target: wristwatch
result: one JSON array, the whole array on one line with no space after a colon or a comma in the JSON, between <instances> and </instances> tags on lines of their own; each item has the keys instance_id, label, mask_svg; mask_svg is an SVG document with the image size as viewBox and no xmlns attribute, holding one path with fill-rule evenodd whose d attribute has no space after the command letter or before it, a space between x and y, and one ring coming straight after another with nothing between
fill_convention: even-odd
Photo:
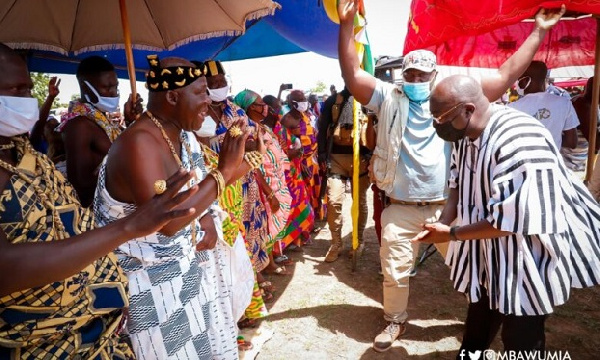
<instances>
[{"instance_id":1,"label":"wristwatch","mask_svg":"<svg viewBox=\"0 0 600 360\"><path fill-rule=\"evenodd\" d=\"M454 241L458 241L459 240L456 235L456 231L459 226L452 226L450 229L449 236L450 234L450 240Z\"/></svg>"}]
</instances>

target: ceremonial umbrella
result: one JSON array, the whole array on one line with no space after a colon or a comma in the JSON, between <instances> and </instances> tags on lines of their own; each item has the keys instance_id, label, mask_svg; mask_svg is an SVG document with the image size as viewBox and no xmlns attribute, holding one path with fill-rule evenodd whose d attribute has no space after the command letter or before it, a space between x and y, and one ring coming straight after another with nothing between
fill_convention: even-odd
<instances>
[{"instance_id":1,"label":"ceremonial umbrella","mask_svg":"<svg viewBox=\"0 0 600 360\"><path fill-rule=\"evenodd\" d=\"M244 32L246 21L259 18L273 13L280 5L270 0L175 0L171 1L157 0L1 0L0 4L0 41L15 49L24 49L47 50L67 55L90 51L124 48L127 56L127 65L133 93L135 96L135 71L132 48L157 51L169 50L194 41L220 36L237 35Z\"/></svg>"},{"instance_id":2,"label":"ceremonial umbrella","mask_svg":"<svg viewBox=\"0 0 600 360\"><path fill-rule=\"evenodd\" d=\"M598 31L598 19L588 14L600 14L600 2L584 0L545 1L537 0L503 0L470 2L463 2L452 0L413 0L411 4L411 13L404 51L407 52L416 49L428 49L436 53L438 64L472 67L497 68L521 45L535 25L531 18L540 7L555 8L565 4L569 13L548 33L534 59L544 61L551 69L568 66L595 65L595 77L593 95L592 117L590 121L589 149L595 149L599 90L600 68L598 63L600 59L600 35ZM591 178L594 163L593 159L594 151L589 151L586 175L586 181Z\"/></svg>"}]
</instances>

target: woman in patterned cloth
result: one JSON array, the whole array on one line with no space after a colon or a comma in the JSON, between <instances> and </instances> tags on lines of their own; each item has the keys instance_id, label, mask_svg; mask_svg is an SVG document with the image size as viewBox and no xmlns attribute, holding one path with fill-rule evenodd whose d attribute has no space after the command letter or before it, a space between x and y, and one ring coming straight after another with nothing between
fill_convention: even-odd
<instances>
[{"instance_id":1,"label":"woman in patterned cloth","mask_svg":"<svg viewBox=\"0 0 600 360\"><path fill-rule=\"evenodd\" d=\"M263 123L267 126L271 128L282 149L286 154L290 163L289 167L285 169L285 179L292 199L291 204L291 210L288 216L288 222L281 235L280 243L274 247L273 252L275 257L275 261L284 264L289 260L282 252L291 245L298 247L302 245L302 234L309 234L314 224L314 215L313 210L310 204L310 197L302 175L302 148L300 140L281 124L279 115L280 107L279 100L272 96L268 95L263 99L269 106L269 114Z\"/></svg>"},{"instance_id":2,"label":"woman in patterned cloth","mask_svg":"<svg viewBox=\"0 0 600 360\"><path fill-rule=\"evenodd\" d=\"M148 110L116 140L101 168L94 206L98 224L106 224L124 216L140 205L150 200L164 189L163 179L182 168L196 173L188 188L207 183L218 185L204 191L199 190L187 203L195 209L186 219L170 222L157 233L132 240L119 247L116 253L129 281L130 304L127 327L137 359L237 359L239 355L236 339L237 331L232 289L231 251L219 232L224 214L215 201L227 186L256 166L256 160L263 157L258 153L244 153L246 124L241 122L233 126L223 140L218 167L209 172L205 168L202 151L191 130L200 128L208 109L209 102L203 69L183 59L171 58L159 61L156 55L148 57L150 68L147 83L149 91Z\"/></svg>"},{"instance_id":3,"label":"woman in patterned cloth","mask_svg":"<svg viewBox=\"0 0 600 360\"><path fill-rule=\"evenodd\" d=\"M316 158L317 154L317 136L315 128L310 124L310 120L306 113L309 105L303 92L299 90L293 90L290 94L289 99L290 111L282 118L281 122L288 130L293 135L300 139L302 149L301 166L302 176L310 197L310 203L314 213L314 218L318 220L323 219L325 214L324 207L320 200L320 193L321 181L319 173L319 166ZM302 240L305 242L310 242L310 233L302 233ZM314 227L314 220L310 228L311 232Z\"/></svg>"},{"instance_id":4,"label":"woman in patterned cloth","mask_svg":"<svg viewBox=\"0 0 600 360\"><path fill-rule=\"evenodd\" d=\"M234 102L238 105L245 111L249 118L256 122L260 128L264 131L264 139L266 147L266 153L264 157L263 165L259 168L266 183L262 193L266 195L267 202L271 205L267 208L269 228L270 243L269 254L270 260L269 265L264 271L268 273L279 274L286 274L286 270L282 267L277 266L273 258L273 246L278 247L281 252L281 239L286 235L285 227L288 222L290 212L291 196L286 182L285 171L288 170L290 165L288 157L282 149L275 135L270 128L260 123L267 117L269 109L268 105L264 103L260 95L250 90L244 90L235 97Z\"/></svg>"},{"instance_id":5,"label":"woman in patterned cloth","mask_svg":"<svg viewBox=\"0 0 600 360\"><path fill-rule=\"evenodd\" d=\"M226 187L223 193L219 199L219 204L230 216L223 221L222 228L225 241L232 246L239 235L244 242L248 257L252 259L252 254L250 250L249 245L245 240L245 228L242 222L243 206L242 179L238 179L233 183ZM254 320L268 316L268 310L265 304L263 297L267 299L272 298L273 295L264 291L259 285L257 278L257 272L252 264L253 276L254 279L250 303L245 309L242 320L238 321L238 326L242 328L254 325ZM207 169L213 169L217 167L219 158L218 154L209 148L210 139L215 136L214 119L207 117L200 129L194 132L202 147ZM238 348L241 350L248 350L252 348L252 344L248 341L241 342L240 336L238 336Z\"/></svg>"},{"instance_id":6,"label":"woman in patterned cloth","mask_svg":"<svg viewBox=\"0 0 600 360\"><path fill-rule=\"evenodd\" d=\"M249 173L242 180L244 202L243 207L242 220L245 227L245 238L249 245L252 253L252 262L259 273L267 267L269 262L268 252L269 242L266 199L261 196L261 191L257 178L261 173L257 170ZM256 126L254 122L250 121L244 111L227 98L229 88L222 65L217 61L207 61L207 80L211 101L208 113L217 123L216 136L211 141L211 149L219 154L222 141L229 128L237 121L245 121L251 129ZM247 150L252 149L248 146Z\"/></svg>"}]
</instances>

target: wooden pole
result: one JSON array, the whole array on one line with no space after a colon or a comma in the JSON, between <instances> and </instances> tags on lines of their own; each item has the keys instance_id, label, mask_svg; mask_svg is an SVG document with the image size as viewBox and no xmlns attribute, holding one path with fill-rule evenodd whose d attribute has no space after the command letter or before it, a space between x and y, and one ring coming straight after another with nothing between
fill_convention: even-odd
<instances>
[{"instance_id":1,"label":"wooden pole","mask_svg":"<svg viewBox=\"0 0 600 360\"><path fill-rule=\"evenodd\" d=\"M119 0L121 19L124 39L125 49L127 64L127 68L130 82L132 98L132 102L133 106L135 106L137 94L136 87L136 77L134 61L133 56L130 27L126 4L126 0Z\"/></svg>"},{"instance_id":2,"label":"wooden pole","mask_svg":"<svg viewBox=\"0 0 600 360\"><path fill-rule=\"evenodd\" d=\"M595 149L598 120L598 109L600 93L600 21L600 17L595 16L597 29L596 30L596 40L594 78L592 96L592 104L589 131L589 143L588 158L587 162L585 179L588 183L591 179L594 167L595 159Z\"/></svg>"}]
</instances>

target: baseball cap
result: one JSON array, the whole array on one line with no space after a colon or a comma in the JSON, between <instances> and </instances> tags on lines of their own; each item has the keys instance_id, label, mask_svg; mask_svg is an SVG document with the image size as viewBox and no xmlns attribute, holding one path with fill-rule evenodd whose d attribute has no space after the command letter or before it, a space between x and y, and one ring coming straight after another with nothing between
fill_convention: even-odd
<instances>
[{"instance_id":1,"label":"baseball cap","mask_svg":"<svg viewBox=\"0 0 600 360\"><path fill-rule=\"evenodd\" d=\"M434 53L430 51L426 50L415 50L410 52L404 57L403 62L403 72L409 69L415 69L426 72L431 72L436 70L436 57Z\"/></svg>"}]
</instances>

